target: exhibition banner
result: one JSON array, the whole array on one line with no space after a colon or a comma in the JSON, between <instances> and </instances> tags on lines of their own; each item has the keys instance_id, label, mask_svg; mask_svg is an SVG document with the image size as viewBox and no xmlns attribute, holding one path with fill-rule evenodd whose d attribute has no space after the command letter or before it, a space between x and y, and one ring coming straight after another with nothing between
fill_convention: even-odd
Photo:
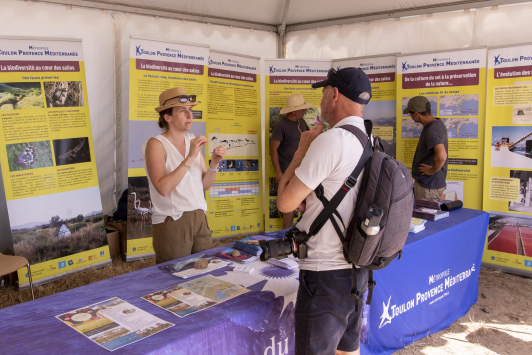
<instances>
[{"instance_id":1,"label":"exhibition banner","mask_svg":"<svg viewBox=\"0 0 532 355\"><path fill-rule=\"evenodd\" d=\"M208 116L206 128L208 141L205 152L205 161L209 165L213 150L220 146L225 146L226 154L219 167L215 182L206 195L208 210L207 214L209 226L213 237L227 236L243 233L252 233L264 230L263 218L261 116L260 73L260 58L210 50L209 59L207 92L208 96L207 108Z\"/></svg>"},{"instance_id":2,"label":"exhibition banner","mask_svg":"<svg viewBox=\"0 0 532 355\"><path fill-rule=\"evenodd\" d=\"M411 168L417 145L423 126L413 121L408 113L402 114L410 98L420 95L426 97L431 103L432 116L440 118L447 128L448 138L448 154L447 187L442 196L449 200L462 200L465 208L482 209L482 182L483 166L485 90L486 70L486 48L478 48L441 52L401 55L397 57L397 158Z\"/></svg>"},{"instance_id":3,"label":"exhibition banner","mask_svg":"<svg viewBox=\"0 0 532 355\"><path fill-rule=\"evenodd\" d=\"M82 46L81 40L32 38L0 38L0 129L0 160L10 225L15 254L27 258L31 265L33 281L43 282L54 279L60 274L89 266L110 263L97 174L89 111ZM29 277L25 268L19 272L19 283L27 284Z\"/></svg>"},{"instance_id":4,"label":"exhibition banner","mask_svg":"<svg viewBox=\"0 0 532 355\"><path fill-rule=\"evenodd\" d=\"M317 124L321 113L320 104L322 96L322 89L312 89L311 84L326 79L328 71L333 63L329 60L278 59L266 59L265 64L269 74L265 78L265 100L266 134L268 138L266 142L266 170L265 174L268 194L266 198L265 227L266 231L275 231L283 228L282 213L276 208L277 188L276 173L269 153L270 149L271 135L275 125L286 116L280 114L281 108L286 105L286 99L293 94L302 94L305 102L314 104L312 108L307 109L304 119L310 129ZM296 213L295 219L299 218L299 213Z\"/></svg>"},{"instance_id":5,"label":"exhibition banner","mask_svg":"<svg viewBox=\"0 0 532 355\"><path fill-rule=\"evenodd\" d=\"M385 152L395 158L396 156L396 64L397 58L395 54L394 55L374 56L333 60L333 67L337 70L349 67L361 68L368 76L371 82L372 88L372 97L370 103L364 107L363 118L371 120L373 124L373 135L380 137L382 141L386 143Z\"/></svg>"},{"instance_id":6,"label":"exhibition banner","mask_svg":"<svg viewBox=\"0 0 532 355\"><path fill-rule=\"evenodd\" d=\"M491 214L483 262L495 265L507 271L521 274L532 275L532 101L532 44L489 49L488 57L485 156L483 209Z\"/></svg>"},{"instance_id":7,"label":"exhibition banner","mask_svg":"<svg viewBox=\"0 0 532 355\"><path fill-rule=\"evenodd\" d=\"M202 102L193 108L193 120L191 132L196 136L201 135L206 136L207 106L207 68L209 52L208 46L197 45L163 41L132 37L130 41L129 109L128 192L128 225L126 261L154 256L151 233L151 203L148 180L146 174L144 160L144 150L145 144L149 139L163 133L158 124L159 115L154 109L159 106L159 95L165 90L176 87L184 87L188 95L197 95L197 101ZM205 155L205 148L201 151Z\"/></svg>"}]
</instances>

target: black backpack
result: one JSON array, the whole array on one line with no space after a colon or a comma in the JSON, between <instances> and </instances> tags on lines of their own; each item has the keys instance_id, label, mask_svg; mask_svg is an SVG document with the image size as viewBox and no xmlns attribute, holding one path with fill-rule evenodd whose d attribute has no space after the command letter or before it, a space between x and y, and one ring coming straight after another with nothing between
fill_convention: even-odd
<instances>
[{"instance_id":1,"label":"black backpack","mask_svg":"<svg viewBox=\"0 0 532 355\"><path fill-rule=\"evenodd\" d=\"M367 304L371 303L372 291L376 283L373 279L373 270L382 269L391 263L398 255L401 259L402 250L409 232L414 202L413 183L409 170L404 164L396 160L385 153L379 137L375 137L372 145L371 141L372 121L364 120L367 135L355 126L347 125L338 127L353 133L360 141L364 150L359 162L344 184L329 202L323 195L323 188L321 184L315 190L317 197L322 201L324 208L316 218L309 229L309 236L316 235L326 222L330 219L343 245L344 258L355 267L369 269L368 293ZM355 186L359 176L365 167L353 216L349 223L345 237L340 228L337 220L344 224L336 209L350 189ZM377 234L368 236L362 228L362 224L368 222L367 216L372 214L373 210L381 210L382 216L378 225L381 229ZM352 297L357 300L360 294L356 287L356 272L353 272ZM358 302L355 303L358 312Z\"/></svg>"}]
</instances>

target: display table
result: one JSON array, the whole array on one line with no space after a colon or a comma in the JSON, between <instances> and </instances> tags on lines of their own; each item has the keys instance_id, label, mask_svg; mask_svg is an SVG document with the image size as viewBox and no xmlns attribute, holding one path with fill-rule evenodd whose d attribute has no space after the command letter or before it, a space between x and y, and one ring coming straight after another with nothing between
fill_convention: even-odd
<instances>
[{"instance_id":1,"label":"display table","mask_svg":"<svg viewBox=\"0 0 532 355\"><path fill-rule=\"evenodd\" d=\"M140 297L184 281L154 266L110 279L0 310L0 342L3 354L104 354L108 352L54 317L60 314L114 297L118 297L152 314L177 325L113 352L117 354L242 354L277 355L294 353L294 306L298 285L298 272L280 269L258 261L250 264L256 269L252 275L234 274L229 267L212 272L211 275L248 288L250 292L182 319L144 300ZM389 268L375 273L377 283L365 333L370 342L362 347L362 354L387 354L427 335L443 329L467 312L477 299L478 277L488 222L488 214L479 211L463 209L451 213L451 217L438 222L428 222L426 230L415 235L410 235L401 260L393 262ZM433 295L425 293L426 299L422 303L417 295L439 287L442 283L443 291ZM445 288L445 277L438 279L441 273L454 277L452 286ZM226 246L207 251L211 255ZM269 233L272 238L284 233ZM435 281L429 284L431 276L436 276Z\"/></svg>"}]
</instances>

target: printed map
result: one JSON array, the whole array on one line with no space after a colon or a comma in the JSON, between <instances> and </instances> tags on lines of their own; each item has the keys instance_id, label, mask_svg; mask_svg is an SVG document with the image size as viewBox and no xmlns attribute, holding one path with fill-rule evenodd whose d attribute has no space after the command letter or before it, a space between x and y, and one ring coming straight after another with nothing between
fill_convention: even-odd
<instances>
[{"instance_id":1,"label":"printed map","mask_svg":"<svg viewBox=\"0 0 532 355\"><path fill-rule=\"evenodd\" d=\"M433 116L437 116L438 98L437 96L426 96L426 98L430 101L431 105L431 112ZM401 112L407 107L408 101L413 97L403 97L402 100L402 107ZM409 116L408 112L407 114L402 114L403 117L409 117Z\"/></svg>"},{"instance_id":2,"label":"printed map","mask_svg":"<svg viewBox=\"0 0 532 355\"><path fill-rule=\"evenodd\" d=\"M163 290L147 295L142 298L180 317L184 317L202 310L211 307L249 291L249 290L241 286L230 283L210 275L206 275L197 279L179 284Z\"/></svg>"},{"instance_id":3,"label":"printed map","mask_svg":"<svg viewBox=\"0 0 532 355\"><path fill-rule=\"evenodd\" d=\"M470 115L474 116L478 115L479 109L479 94L475 95L450 95L440 96L440 116L453 116Z\"/></svg>"},{"instance_id":4,"label":"printed map","mask_svg":"<svg viewBox=\"0 0 532 355\"><path fill-rule=\"evenodd\" d=\"M478 118L460 118L442 118L441 120L445 125L447 129L449 139L458 139L467 138L478 139ZM420 123L417 123L411 119L402 119L402 138L419 138L423 127Z\"/></svg>"}]
</instances>

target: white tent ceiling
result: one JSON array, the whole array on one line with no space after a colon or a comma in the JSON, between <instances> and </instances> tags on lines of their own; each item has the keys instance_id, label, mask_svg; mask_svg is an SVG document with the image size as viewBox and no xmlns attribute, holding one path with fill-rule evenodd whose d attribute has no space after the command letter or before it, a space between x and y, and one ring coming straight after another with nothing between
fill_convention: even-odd
<instances>
[{"instance_id":1,"label":"white tent ceiling","mask_svg":"<svg viewBox=\"0 0 532 355\"><path fill-rule=\"evenodd\" d=\"M152 0L148 2L144 0L42 0L46 2L66 4L76 6L98 8L107 10L129 12L155 16L177 18L200 22L251 28L261 30L278 31L277 26L282 25L286 7L288 7L285 24L287 31L291 31L324 26L423 14L526 2L531 0L491 0L487 1L465 0L460 1L452 0L376 0L372 1L362 0L208 0Z\"/></svg>"}]
</instances>

